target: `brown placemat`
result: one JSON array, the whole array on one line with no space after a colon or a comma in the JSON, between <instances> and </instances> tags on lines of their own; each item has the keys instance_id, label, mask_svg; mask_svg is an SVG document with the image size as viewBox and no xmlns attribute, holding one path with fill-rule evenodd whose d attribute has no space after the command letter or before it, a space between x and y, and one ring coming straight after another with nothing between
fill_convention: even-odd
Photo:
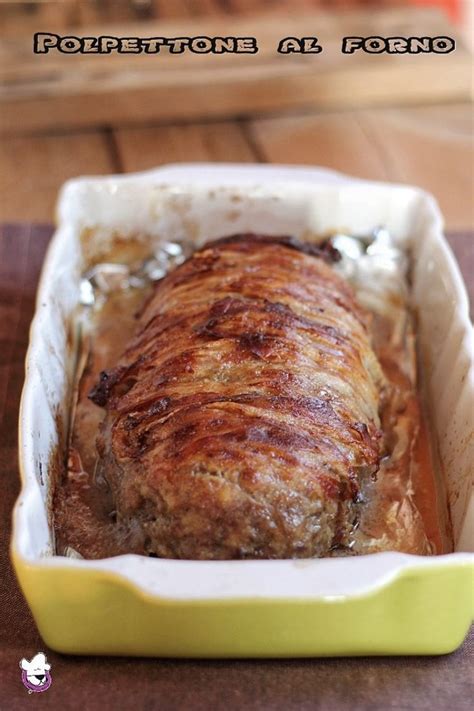
<instances>
[{"instance_id":1,"label":"brown placemat","mask_svg":"<svg viewBox=\"0 0 474 711\"><path fill-rule=\"evenodd\" d=\"M281 660L176 660L65 656L48 650L42 641L16 583L8 556L11 511L19 489L17 465L17 419L29 325L33 313L36 285L44 254L52 229L46 225L18 224L0 226L0 468L2 479L0 498L1 531L0 538L0 710L34 709L135 709L139 711L197 711L212 709L265 711L350 710L377 711L381 709L443 711L462 711L470 709L474 685L472 666L474 636L472 632L461 648L451 655L440 657L408 657ZM53 686L43 694L29 696L20 679L19 660L24 656L30 658L39 650L45 651L52 668ZM465 277L472 303L474 294L474 233L456 233L448 236Z\"/></svg>"}]
</instances>

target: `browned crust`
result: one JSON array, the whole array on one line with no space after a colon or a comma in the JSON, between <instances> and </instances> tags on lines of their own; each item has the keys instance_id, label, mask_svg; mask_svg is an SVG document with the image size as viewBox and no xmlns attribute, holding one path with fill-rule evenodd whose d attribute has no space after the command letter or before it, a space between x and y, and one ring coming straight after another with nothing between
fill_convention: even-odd
<instances>
[{"instance_id":1,"label":"browned crust","mask_svg":"<svg viewBox=\"0 0 474 711\"><path fill-rule=\"evenodd\" d=\"M349 285L327 264L337 256L326 246L305 249L293 239L239 235L207 245L162 280L140 316L138 329L116 368L103 373L90 397L107 411L98 445L121 525L139 520L145 537L144 552L167 557L202 558L281 557L325 555L333 548L346 542L356 517L355 505L364 479L376 473L380 459L379 398L383 377L370 344L369 316L357 303Z\"/></svg>"}]
</instances>

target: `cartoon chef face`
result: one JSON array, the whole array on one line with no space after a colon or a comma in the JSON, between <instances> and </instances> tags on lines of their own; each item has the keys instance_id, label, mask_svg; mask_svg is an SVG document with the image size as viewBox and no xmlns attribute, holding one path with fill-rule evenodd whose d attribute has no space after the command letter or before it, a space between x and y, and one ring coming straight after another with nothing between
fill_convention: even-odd
<instances>
[{"instance_id":1,"label":"cartoon chef face","mask_svg":"<svg viewBox=\"0 0 474 711\"><path fill-rule=\"evenodd\" d=\"M30 693L35 692L41 692L46 690L50 687L52 680L50 672L51 666L47 661L44 653L39 652L29 661L24 658L20 661L20 667L22 670L22 681L24 685Z\"/></svg>"}]
</instances>

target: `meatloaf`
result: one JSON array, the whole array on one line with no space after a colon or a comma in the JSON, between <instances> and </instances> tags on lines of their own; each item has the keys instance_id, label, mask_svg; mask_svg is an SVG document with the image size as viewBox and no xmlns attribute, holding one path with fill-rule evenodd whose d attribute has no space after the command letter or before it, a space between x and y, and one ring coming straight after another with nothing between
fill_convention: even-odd
<instances>
[{"instance_id":1,"label":"meatloaf","mask_svg":"<svg viewBox=\"0 0 474 711\"><path fill-rule=\"evenodd\" d=\"M331 266L339 254L328 245L306 246L292 239L244 234L209 243L160 281L142 310L134 336L114 369L103 372L89 397L106 411L97 441L101 470L111 490L118 523L123 529L133 528L143 553L161 557L191 559L280 558L325 556L348 544L357 520L365 483L375 477L384 453L379 411L385 385L385 378L372 346L370 314L357 303L351 287Z\"/></svg>"}]
</instances>

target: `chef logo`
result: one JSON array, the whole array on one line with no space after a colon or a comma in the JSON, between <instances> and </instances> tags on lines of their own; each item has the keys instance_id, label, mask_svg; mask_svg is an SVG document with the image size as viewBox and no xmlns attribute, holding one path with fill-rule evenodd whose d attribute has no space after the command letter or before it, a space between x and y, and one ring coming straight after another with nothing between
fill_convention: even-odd
<instances>
[{"instance_id":1,"label":"chef logo","mask_svg":"<svg viewBox=\"0 0 474 711\"><path fill-rule=\"evenodd\" d=\"M24 658L20 661L19 665L22 671L21 676L22 682L30 694L34 692L36 693L46 691L51 686L52 678L50 673L51 665L47 663L45 653L39 652L29 661Z\"/></svg>"}]
</instances>

